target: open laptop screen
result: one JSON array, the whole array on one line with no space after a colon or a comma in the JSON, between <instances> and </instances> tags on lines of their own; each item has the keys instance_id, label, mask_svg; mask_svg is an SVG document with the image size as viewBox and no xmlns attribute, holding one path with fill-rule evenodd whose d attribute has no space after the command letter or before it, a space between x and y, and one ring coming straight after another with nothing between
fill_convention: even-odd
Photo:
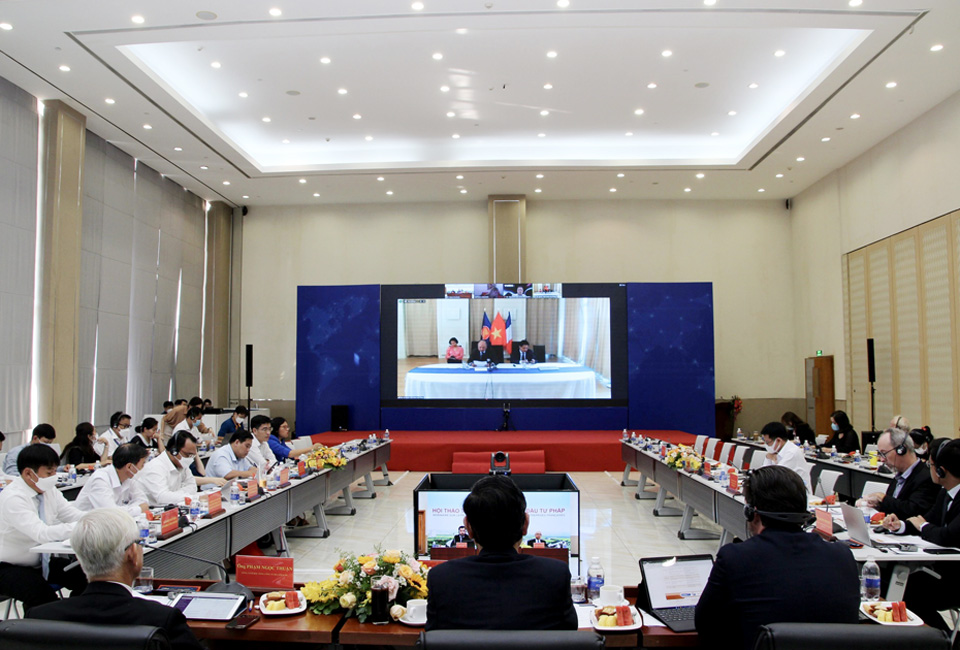
<instances>
[{"instance_id":1,"label":"open laptop screen","mask_svg":"<svg viewBox=\"0 0 960 650\"><path fill-rule=\"evenodd\" d=\"M713 558L709 555L690 555L642 559L640 563L644 586L652 609L695 606L698 602L713 566Z\"/></svg>"}]
</instances>

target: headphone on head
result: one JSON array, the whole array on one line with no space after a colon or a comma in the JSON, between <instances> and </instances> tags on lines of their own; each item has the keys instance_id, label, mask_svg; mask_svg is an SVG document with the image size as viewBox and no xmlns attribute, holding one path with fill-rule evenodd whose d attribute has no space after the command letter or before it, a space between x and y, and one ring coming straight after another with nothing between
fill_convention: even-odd
<instances>
[{"instance_id":1,"label":"headphone on head","mask_svg":"<svg viewBox=\"0 0 960 650\"><path fill-rule=\"evenodd\" d=\"M940 458L944 450L949 446L958 444L958 440L951 440L942 444L936 449L935 453L931 454L931 459L934 464L934 472L938 478L942 479L946 478L946 470L938 462L938 458Z\"/></svg>"},{"instance_id":2,"label":"headphone on head","mask_svg":"<svg viewBox=\"0 0 960 650\"><path fill-rule=\"evenodd\" d=\"M757 515L778 521L803 525L810 523L815 517L808 512L793 512L789 513L783 512L774 512L758 510L755 506L749 504L744 506L743 512L745 519L749 522L753 522Z\"/></svg>"}]
</instances>

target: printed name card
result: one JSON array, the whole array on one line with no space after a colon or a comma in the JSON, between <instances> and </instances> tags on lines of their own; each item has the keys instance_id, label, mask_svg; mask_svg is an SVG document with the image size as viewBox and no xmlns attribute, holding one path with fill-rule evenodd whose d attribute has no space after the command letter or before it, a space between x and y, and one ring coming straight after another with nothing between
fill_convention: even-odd
<instances>
[{"instance_id":1,"label":"printed name card","mask_svg":"<svg viewBox=\"0 0 960 650\"><path fill-rule=\"evenodd\" d=\"M297 472L300 477L302 477L306 475L306 466L304 461L299 461L297 465Z\"/></svg>"},{"instance_id":2,"label":"printed name card","mask_svg":"<svg viewBox=\"0 0 960 650\"><path fill-rule=\"evenodd\" d=\"M222 510L222 492L219 490L214 490L208 493L208 510L211 515Z\"/></svg>"},{"instance_id":3,"label":"printed name card","mask_svg":"<svg viewBox=\"0 0 960 650\"><path fill-rule=\"evenodd\" d=\"M160 519L161 523L161 538L166 539L179 533L181 530L178 524L179 520L179 510L175 508L163 512Z\"/></svg>"},{"instance_id":4,"label":"printed name card","mask_svg":"<svg viewBox=\"0 0 960 650\"><path fill-rule=\"evenodd\" d=\"M457 542L455 546L457 548L467 548L468 546L466 542Z\"/></svg>"},{"instance_id":5,"label":"printed name card","mask_svg":"<svg viewBox=\"0 0 960 650\"><path fill-rule=\"evenodd\" d=\"M247 485L247 496L248 500L256 498L258 495L258 484L256 480L248 480Z\"/></svg>"},{"instance_id":6,"label":"printed name card","mask_svg":"<svg viewBox=\"0 0 960 650\"><path fill-rule=\"evenodd\" d=\"M289 483L289 474L290 476L289 468L284 467L281 471L279 477L279 481L281 485L285 485L285 484Z\"/></svg>"},{"instance_id":7,"label":"printed name card","mask_svg":"<svg viewBox=\"0 0 960 650\"><path fill-rule=\"evenodd\" d=\"M731 473L729 476L729 488L735 492L739 492L739 476L735 473Z\"/></svg>"},{"instance_id":8,"label":"printed name card","mask_svg":"<svg viewBox=\"0 0 960 650\"><path fill-rule=\"evenodd\" d=\"M236 581L254 589L283 590L292 590L294 586L294 558L288 557L244 556L238 554L235 559L236 575Z\"/></svg>"},{"instance_id":9,"label":"printed name card","mask_svg":"<svg viewBox=\"0 0 960 650\"><path fill-rule=\"evenodd\" d=\"M534 547L532 548L545 548L545 543L541 542L534 542L532 546Z\"/></svg>"},{"instance_id":10,"label":"printed name card","mask_svg":"<svg viewBox=\"0 0 960 650\"><path fill-rule=\"evenodd\" d=\"M816 530L821 533L827 536L833 536L833 518L829 511L824 509L817 508L815 509L816 523Z\"/></svg>"}]
</instances>

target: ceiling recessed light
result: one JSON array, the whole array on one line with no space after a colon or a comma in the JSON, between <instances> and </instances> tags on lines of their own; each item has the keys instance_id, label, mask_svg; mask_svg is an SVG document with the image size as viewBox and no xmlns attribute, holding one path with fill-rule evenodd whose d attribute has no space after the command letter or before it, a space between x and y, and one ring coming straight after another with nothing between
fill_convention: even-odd
<instances>
[{"instance_id":1,"label":"ceiling recessed light","mask_svg":"<svg viewBox=\"0 0 960 650\"><path fill-rule=\"evenodd\" d=\"M614 187L609 189L609 192L614 193L618 190Z\"/></svg>"},{"instance_id":2,"label":"ceiling recessed light","mask_svg":"<svg viewBox=\"0 0 960 650\"><path fill-rule=\"evenodd\" d=\"M365 135L365 140L368 141L368 142L373 140L375 138L371 135L367 135L366 137Z\"/></svg>"},{"instance_id":3,"label":"ceiling recessed light","mask_svg":"<svg viewBox=\"0 0 960 650\"><path fill-rule=\"evenodd\" d=\"M274 7L276 8L271 8L269 11L269 15L273 17L280 17L282 14L282 10L279 8Z\"/></svg>"},{"instance_id":4,"label":"ceiling recessed light","mask_svg":"<svg viewBox=\"0 0 960 650\"><path fill-rule=\"evenodd\" d=\"M111 105L115 104L115 99L111 98L107 97L109 98L105 98L105 103Z\"/></svg>"},{"instance_id":5,"label":"ceiling recessed light","mask_svg":"<svg viewBox=\"0 0 960 650\"><path fill-rule=\"evenodd\" d=\"M225 186L229 186L231 184L230 181L224 181L221 183Z\"/></svg>"},{"instance_id":6,"label":"ceiling recessed light","mask_svg":"<svg viewBox=\"0 0 960 650\"><path fill-rule=\"evenodd\" d=\"M784 50L780 49L781 50L777 50L774 52L774 56L779 58L785 56L786 52Z\"/></svg>"},{"instance_id":7,"label":"ceiling recessed light","mask_svg":"<svg viewBox=\"0 0 960 650\"><path fill-rule=\"evenodd\" d=\"M783 178L784 174L780 173L779 173L774 176L777 178Z\"/></svg>"},{"instance_id":8,"label":"ceiling recessed light","mask_svg":"<svg viewBox=\"0 0 960 650\"><path fill-rule=\"evenodd\" d=\"M674 53L670 50L663 50L661 53L662 57L667 58L672 56L673 54Z\"/></svg>"},{"instance_id":9,"label":"ceiling recessed light","mask_svg":"<svg viewBox=\"0 0 960 650\"><path fill-rule=\"evenodd\" d=\"M848 5L851 7L858 7L862 5L863 0L849 0Z\"/></svg>"},{"instance_id":10,"label":"ceiling recessed light","mask_svg":"<svg viewBox=\"0 0 960 650\"><path fill-rule=\"evenodd\" d=\"M542 174L537 174L536 177L537 179L541 179L544 178L544 174L540 173Z\"/></svg>"},{"instance_id":11,"label":"ceiling recessed light","mask_svg":"<svg viewBox=\"0 0 960 650\"><path fill-rule=\"evenodd\" d=\"M433 59L438 61L443 59L443 54L439 52L435 52L437 53L433 53L432 57Z\"/></svg>"},{"instance_id":12,"label":"ceiling recessed light","mask_svg":"<svg viewBox=\"0 0 960 650\"><path fill-rule=\"evenodd\" d=\"M455 115L456 115L454 111L448 111L445 115L449 118L455 117Z\"/></svg>"},{"instance_id":13,"label":"ceiling recessed light","mask_svg":"<svg viewBox=\"0 0 960 650\"><path fill-rule=\"evenodd\" d=\"M450 87L445 85L440 87L440 91L445 93L450 91Z\"/></svg>"},{"instance_id":14,"label":"ceiling recessed light","mask_svg":"<svg viewBox=\"0 0 960 650\"><path fill-rule=\"evenodd\" d=\"M684 187L684 192L688 193L692 191L692 188L688 187L686 187L685 189Z\"/></svg>"},{"instance_id":15,"label":"ceiling recessed light","mask_svg":"<svg viewBox=\"0 0 960 650\"><path fill-rule=\"evenodd\" d=\"M640 108L638 108L634 110L634 114L639 116L644 114L644 109Z\"/></svg>"},{"instance_id":16,"label":"ceiling recessed light","mask_svg":"<svg viewBox=\"0 0 960 650\"><path fill-rule=\"evenodd\" d=\"M13 29L13 25L7 22L0 22L0 30L9 31Z\"/></svg>"},{"instance_id":17,"label":"ceiling recessed light","mask_svg":"<svg viewBox=\"0 0 960 650\"><path fill-rule=\"evenodd\" d=\"M464 176L462 175L457 175L456 178L458 180L463 180L464 178Z\"/></svg>"},{"instance_id":18,"label":"ceiling recessed light","mask_svg":"<svg viewBox=\"0 0 960 650\"><path fill-rule=\"evenodd\" d=\"M174 151L177 152L181 152L183 151L182 147L181 147L177 146L179 147L174 147Z\"/></svg>"},{"instance_id":19,"label":"ceiling recessed light","mask_svg":"<svg viewBox=\"0 0 960 650\"><path fill-rule=\"evenodd\" d=\"M462 194L466 194L467 193L467 189L463 188L465 189L460 189L460 193Z\"/></svg>"},{"instance_id":20,"label":"ceiling recessed light","mask_svg":"<svg viewBox=\"0 0 960 650\"><path fill-rule=\"evenodd\" d=\"M466 34L468 30L465 28L459 28L455 30L456 33L460 35Z\"/></svg>"},{"instance_id":21,"label":"ceiling recessed light","mask_svg":"<svg viewBox=\"0 0 960 650\"><path fill-rule=\"evenodd\" d=\"M265 116L262 118L262 122L267 123L271 122L271 118L269 116Z\"/></svg>"},{"instance_id":22,"label":"ceiling recessed light","mask_svg":"<svg viewBox=\"0 0 960 650\"><path fill-rule=\"evenodd\" d=\"M737 115L737 111L733 110L727 112L728 116L733 116Z\"/></svg>"},{"instance_id":23,"label":"ceiling recessed light","mask_svg":"<svg viewBox=\"0 0 960 650\"><path fill-rule=\"evenodd\" d=\"M535 193L540 193L542 192L541 188L537 188L533 191L535 191Z\"/></svg>"},{"instance_id":24,"label":"ceiling recessed light","mask_svg":"<svg viewBox=\"0 0 960 650\"><path fill-rule=\"evenodd\" d=\"M885 83L885 87L889 89L895 88L897 86L897 82L893 81L892 81Z\"/></svg>"},{"instance_id":25,"label":"ceiling recessed light","mask_svg":"<svg viewBox=\"0 0 960 650\"><path fill-rule=\"evenodd\" d=\"M549 115L549 111L547 110L541 110L540 113L541 116L547 116Z\"/></svg>"},{"instance_id":26,"label":"ceiling recessed light","mask_svg":"<svg viewBox=\"0 0 960 650\"><path fill-rule=\"evenodd\" d=\"M208 170L209 168L209 167L205 165L201 165L199 168L202 170Z\"/></svg>"},{"instance_id":27,"label":"ceiling recessed light","mask_svg":"<svg viewBox=\"0 0 960 650\"><path fill-rule=\"evenodd\" d=\"M623 173L618 173L617 176L617 178L624 178L625 174Z\"/></svg>"},{"instance_id":28,"label":"ceiling recessed light","mask_svg":"<svg viewBox=\"0 0 960 650\"><path fill-rule=\"evenodd\" d=\"M248 94L246 91L242 91L238 93L238 96L241 98L248 98L249 95Z\"/></svg>"},{"instance_id":29,"label":"ceiling recessed light","mask_svg":"<svg viewBox=\"0 0 960 650\"><path fill-rule=\"evenodd\" d=\"M216 69L220 69L223 65L218 61L214 61L210 64L212 68Z\"/></svg>"},{"instance_id":30,"label":"ceiling recessed light","mask_svg":"<svg viewBox=\"0 0 960 650\"><path fill-rule=\"evenodd\" d=\"M362 119L362 115L358 113L357 113L352 116L353 119L358 120Z\"/></svg>"},{"instance_id":31,"label":"ceiling recessed light","mask_svg":"<svg viewBox=\"0 0 960 650\"><path fill-rule=\"evenodd\" d=\"M546 134L544 133L538 133L537 136L538 137L542 138L546 137Z\"/></svg>"},{"instance_id":32,"label":"ceiling recessed light","mask_svg":"<svg viewBox=\"0 0 960 650\"><path fill-rule=\"evenodd\" d=\"M659 86L654 82L652 82L647 84L647 88L650 89L655 89Z\"/></svg>"},{"instance_id":33,"label":"ceiling recessed light","mask_svg":"<svg viewBox=\"0 0 960 650\"><path fill-rule=\"evenodd\" d=\"M549 90L553 89L553 85L550 83L546 83L542 86L545 90Z\"/></svg>"},{"instance_id":34,"label":"ceiling recessed light","mask_svg":"<svg viewBox=\"0 0 960 650\"><path fill-rule=\"evenodd\" d=\"M141 15L134 15L131 17L131 21L135 24L142 24L145 22L145 18Z\"/></svg>"},{"instance_id":35,"label":"ceiling recessed light","mask_svg":"<svg viewBox=\"0 0 960 650\"><path fill-rule=\"evenodd\" d=\"M632 132L626 132L624 135L627 137L631 137L635 134Z\"/></svg>"},{"instance_id":36,"label":"ceiling recessed light","mask_svg":"<svg viewBox=\"0 0 960 650\"><path fill-rule=\"evenodd\" d=\"M832 139L829 137L822 137L821 140L821 142L828 142Z\"/></svg>"},{"instance_id":37,"label":"ceiling recessed light","mask_svg":"<svg viewBox=\"0 0 960 650\"><path fill-rule=\"evenodd\" d=\"M330 64L331 62L331 58L329 57L321 57L320 59L320 63L326 65Z\"/></svg>"},{"instance_id":38,"label":"ceiling recessed light","mask_svg":"<svg viewBox=\"0 0 960 650\"><path fill-rule=\"evenodd\" d=\"M930 50L932 52L938 52L943 50L944 46L941 44L936 44L932 46L931 45Z\"/></svg>"},{"instance_id":39,"label":"ceiling recessed light","mask_svg":"<svg viewBox=\"0 0 960 650\"><path fill-rule=\"evenodd\" d=\"M337 92L341 95L345 95L348 94L348 90L345 88L339 88Z\"/></svg>"},{"instance_id":40,"label":"ceiling recessed light","mask_svg":"<svg viewBox=\"0 0 960 650\"><path fill-rule=\"evenodd\" d=\"M546 56L549 58L556 58L559 54L555 51L550 51L546 52Z\"/></svg>"},{"instance_id":41,"label":"ceiling recessed light","mask_svg":"<svg viewBox=\"0 0 960 650\"><path fill-rule=\"evenodd\" d=\"M857 120L855 119L860 119L861 115L858 113L854 113L850 115L850 119L852 119Z\"/></svg>"},{"instance_id":42,"label":"ceiling recessed light","mask_svg":"<svg viewBox=\"0 0 960 650\"><path fill-rule=\"evenodd\" d=\"M143 124L143 129L147 130L151 130L153 128L152 125L148 124Z\"/></svg>"},{"instance_id":43,"label":"ceiling recessed light","mask_svg":"<svg viewBox=\"0 0 960 650\"><path fill-rule=\"evenodd\" d=\"M243 195L242 198L244 199L248 199L250 198L249 195Z\"/></svg>"},{"instance_id":44,"label":"ceiling recessed light","mask_svg":"<svg viewBox=\"0 0 960 650\"><path fill-rule=\"evenodd\" d=\"M450 136L454 139L459 139L460 137L460 135L456 133L455 133Z\"/></svg>"},{"instance_id":45,"label":"ceiling recessed light","mask_svg":"<svg viewBox=\"0 0 960 650\"><path fill-rule=\"evenodd\" d=\"M381 176L379 178L378 176L376 180L381 182L385 180L385 178Z\"/></svg>"},{"instance_id":46,"label":"ceiling recessed light","mask_svg":"<svg viewBox=\"0 0 960 650\"><path fill-rule=\"evenodd\" d=\"M416 1L411 4L411 8L416 11L422 11L425 7L424 3L422 2Z\"/></svg>"},{"instance_id":47,"label":"ceiling recessed light","mask_svg":"<svg viewBox=\"0 0 960 650\"><path fill-rule=\"evenodd\" d=\"M757 190L760 194L761 193L765 192L765 190L764 188L760 188Z\"/></svg>"},{"instance_id":48,"label":"ceiling recessed light","mask_svg":"<svg viewBox=\"0 0 960 650\"><path fill-rule=\"evenodd\" d=\"M557 3L556 3L559 8L565 8L569 7L570 4L569 0L557 0Z\"/></svg>"},{"instance_id":49,"label":"ceiling recessed light","mask_svg":"<svg viewBox=\"0 0 960 650\"><path fill-rule=\"evenodd\" d=\"M702 179L706 176L705 175L704 173L697 173L695 178Z\"/></svg>"},{"instance_id":50,"label":"ceiling recessed light","mask_svg":"<svg viewBox=\"0 0 960 650\"><path fill-rule=\"evenodd\" d=\"M798 157L796 159L797 162L801 162L805 161L805 158L802 156Z\"/></svg>"},{"instance_id":51,"label":"ceiling recessed light","mask_svg":"<svg viewBox=\"0 0 960 650\"><path fill-rule=\"evenodd\" d=\"M710 135L713 137L719 136L720 135L719 132L712 132Z\"/></svg>"},{"instance_id":52,"label":"ceiling recessed light","mask_svg":"<svg viewBox=\"0 0 960 650\"><path fill-rule=\"evenodd\" d=\"M289 144L290 142L290 140L288 139L284 139L280 142L282 142L282 144Z\"/></svg>"},{"instance_id":53,"label":"ceiling recessed light","mask_svg":"<svg viewBox=\"0 0 960 650\"><path fill-rule=\"evenodd\" d=\"M751 89L757 89L759 86L759 84L755 82L750 84L749 84L748 88Z\"/></svg>"},{"instance_id":54,"label":"ceiling recessed light","mask_svg":"<svg viewBox=\"0 0 960 650\"><path fill-rule=\"evenodd\" d=\"M68 72L72 69L67 65L60 65L59 68L60 71L64 72Z\"/></svg>"},{"instance_id":55,"label":"ceiling recessed light","mask_svg":"<svg viewBox=\"0 0 960 650\"><path fill-rule=\"evenodd\" d=\"M385 192L387 195L391 196L395 193L391 190L389 190Z\"/></svg>"},{"instance_id":56,"label":"ceiling recessed light","mask_svg":"<svg viewBox=\"0 0 960 650\"><path fill-rule=\"evenodd\" d=\"M307 183L307 179L303 178L300 178L298 182L301 184L305 184Z\"/></svg>"},{"instance_id":57,"label":"ceiling recessed light","mask_svg":"<svg viewBox=\"0 0 960 650\"><path fill-rule=\"evenodd\" d=\"M319 197L321 195L318 193L313 193L314 198L315 197Z\"/></svg>"},{"instance_id":58,"label":"ceiling recessed light","mask_svg":"<svg viewBox=\"0 0 960 650\"><path fill-rule=\"evenodd\" d=\"M717 0L703 0L703 4L706 6L713 6L715 5Z\"/></svg>"},{"instance_id":59,"label":"ceiling recessed light","mask_svg":"<svg viewBox=\"0 0 960 650\"><path fill-rule=\"evenodd\" d=\"M210 21L211 20L215 20L219 17L216 13L209 11L199 11L195 14L198 19Z\"/></svg>"}]
</instances>

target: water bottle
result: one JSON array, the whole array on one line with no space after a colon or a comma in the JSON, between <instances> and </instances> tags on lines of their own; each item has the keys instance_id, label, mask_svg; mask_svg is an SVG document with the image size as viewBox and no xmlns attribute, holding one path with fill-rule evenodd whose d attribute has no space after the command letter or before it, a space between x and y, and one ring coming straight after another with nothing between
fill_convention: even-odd
<instances>
[{"instance_id":1,"label":"water bottle","mask_svg":"<svg viewBox=\"0 0 960 650\"><path fill-rule=\"evenodd\" d=\"M729 483L729 479L728 474L726 470L721 470L719 476L719 482L721 487L724 488L728 487Z\"/></svg>"},{"instance_id":2,"label":"water bottle","mask_svg":"<svg viewBox=\"0 0 960 650\"><path fill-rule=\"evenodd\" d=\"M137 526L138 524L140 542L143 544L149 543L150 529L149 523L144 515L137 518Z\"/></svg>"},{"instance_id":3,"label":"water bottle","mask_svg":"<svg viewBox=\"0 0 960 650\"><path fill-rule=\"evenodd\" d=\"M69 472L69 480L70 484L76 484L77 480L77 470L75 465L71 465Z\"/></svg>"},{"instance_id":4,"label":"water bottle","mask_svg":"<svg viewBox=\"0 0 960 650\"><path fill-rule=\"evenodd\" d=\"M94 469L97 470L101 469L101 463L99 459L95 462L94 467Z\"/></svg>"},{"instance_id":5,"label":"water bottle","mask_svg":"<svg viewBox=\"0 0 960 650\"><path fill-rule=\"evenodd\" d=\"M389 429L385 429L384 438L386 440L390 440L390 433Z\"/></svg>"},{"instance_id":6,"label":"water bottle","mask_svg":"<svg viewBox=\"0 0 960 650\"><path fill-rule=\"evenodd\" d=\"M741 439L743 438L743 434L742 429L738 427L736 434L737 439Z\"/></svg>"},{"instance_id":7,"label":"water bottle","mask_svg":"<svg viewBox=\"0 0 960 650\"><path fill-rule=\"evenodd\" d=\"M604 572L599 557L592 557L590 565L588 569L587 592L587 599L590 601L596 601L599 597L600 589L604 584Z\"/></svg>"},{"instance_id":8,"label":"water bottle","mask_svg":"<svg viewBox=\"0 0 960 650\"><path fill-rule=\"evenodd\" d=\"M861 462L861 455L859 451L855 451L854 456L854 461L855 465L859 466Z\"/></svg>"},{"instance_id":9,"label":"water bottle","mask_svg":"<svg viewBox=\"0 0 960 650\"><path fill-rule=\"evenodd\" d=\"M238 485L236 481L231 484L230 493L230 501L231 507L238 507L240 503L240 490Z\"/></svg>"},{"instance_id":10,"label":"water bottle","mask_svg":"<svg viewBox=\"0 0 960 650\"><path fill-rule=\"evenodd\" d=\"M190 521L193 522L197 521L200 517L200 504L198 499L195 498L190 500L189 506L190 508L189 512L190 514Z\"/></svg>"},{"instance_id":11,"label":"water bottle","mask_svg":"<svg viewBox=\"0 0 960 650\"><path fill-rule=\"evenodd\" d=\"M861 573L861 599L867 601L877 601L880 599L881 581L879 567L871 555L868 560L863 566Z\"/></svg>"},{"instance_id":12,"label":"water bottle","mask_svg":"<svg viewBox=\"0 0 960 650\"><path fill-rule=\"evenodd\" d=\"M629 439L629 435L627 429L623 428L621 440L623 441L627 441Z\"/></svg>"}]
</instances>

